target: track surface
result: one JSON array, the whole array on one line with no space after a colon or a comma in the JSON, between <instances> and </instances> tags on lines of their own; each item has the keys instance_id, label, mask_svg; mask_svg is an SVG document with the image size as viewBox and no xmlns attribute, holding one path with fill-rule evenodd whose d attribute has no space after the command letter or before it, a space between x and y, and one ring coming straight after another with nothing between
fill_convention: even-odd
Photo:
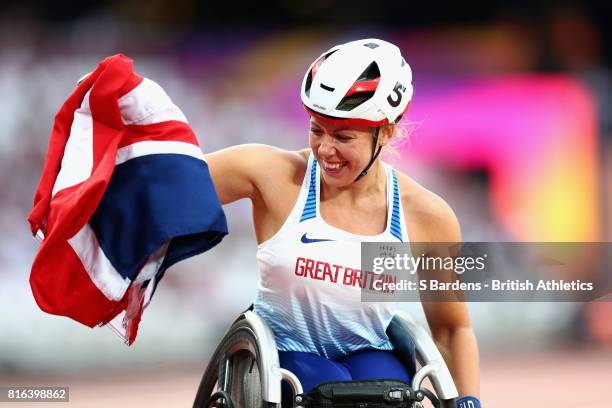
<instances>
[{"instance_id":1,"label":"track surface","mask_svg":"<svg viewBox=\"0 0 612 408\"><path fill-rule=\"evenodd\" d=\"M583 408L609 407L612 390L612 351L574 351L568 352L553 352L514 356L495 357L490 355L483 356L481 366L482 399L486 407L494 408L539 407L562 407ZM0 407L24 407L63 406L96 408L120 406L137 407L190 407L200 378L202 368L178 368L149 370L148 371L95 374L85 374L77 376L30 377L0 376L0 385L68 385L70 389L70 402L66 404L58 403L0 403Z\"/></svg>"}]
</instances>

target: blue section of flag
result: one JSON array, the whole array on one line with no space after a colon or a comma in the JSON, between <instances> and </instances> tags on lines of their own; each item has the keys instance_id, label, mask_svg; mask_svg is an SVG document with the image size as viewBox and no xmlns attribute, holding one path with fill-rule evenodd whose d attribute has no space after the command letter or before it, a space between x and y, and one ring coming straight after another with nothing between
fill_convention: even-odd
<instances>
[{"instance_id":1,"label":"blue section of flag","mask_svg":"<svg viewBox=\"0 0 612 408\"><path fill-rule=\"evenodd\" d=\"M170 241L164 262L158 273L158 280L163 274L164 270L179 261L207 250L217 244L228 233L226 220L208 170L207 164L201 160L181 154L153 154L132 159L117 166L101 201L89 222L104 253L121 276L133 280L149 256L159 249L165 242Z\"/></svg>"}]
</instances>

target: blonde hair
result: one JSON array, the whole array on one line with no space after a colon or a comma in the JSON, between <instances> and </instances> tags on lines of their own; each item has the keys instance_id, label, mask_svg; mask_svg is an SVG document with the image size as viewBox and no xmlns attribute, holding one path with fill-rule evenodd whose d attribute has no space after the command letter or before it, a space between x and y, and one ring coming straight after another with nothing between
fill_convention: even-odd
<instances>
[{"instance_id":1,"label":"blonde hair","mask_svg":"<svg viewBox=\"0 0 612 408\"><path fill-rule=\"evenodd\" d=\"M401 147L410 142L410 137L414 131L416 125L420 124L417 122L402 121L401 123L395 124L392 136L387 144L383 147L382 154L389 158L393 157L393 158L397 159L401 156L400 151Z\"/></svg>"}]
</instances>

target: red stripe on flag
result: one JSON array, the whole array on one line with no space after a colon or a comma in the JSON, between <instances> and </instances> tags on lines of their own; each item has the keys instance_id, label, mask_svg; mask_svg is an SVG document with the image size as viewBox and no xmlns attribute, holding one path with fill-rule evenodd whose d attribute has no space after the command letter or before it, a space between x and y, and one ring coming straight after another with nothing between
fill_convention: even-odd
<instances>
[{"instance_id":1,"label":"red stripe on flag","mask_svg":"<svg viewBox=\"0 0 612 408\"><path fill-rule=\"evenodd\" d=\"M39 307L45 312L68 317L90 327L94 327L104 320L108 318L109 314L117 309L116 315L120 312L119 308L120 302L108 300L93 283L71 246L65 241L45 241L34 261L30 277L30 283L34 297ZM51 270L50 265L54 265Z\"/></svg>"},{"instance_id":2,"label":"red stripe on flag","mask_svg":"<svg viewBox=\"0 0 612 408\"><path fill-rule=\"evenodd\" d=\"M198 140L188 123L178 121L168 121L164 122L146 125L129 125L126 130L118 148L121 148L138 142L149 141L172 141L183 142L199 146Z\"/></svg>"},{"instance_id":3,"label":"red stripe on flag","mask_svg":"<svg viewBox=\"0 0 612 408\"><path fill-rule=\"evenodd\" d=\"M48 149L42 174L34 199L34 206L28 217L32 234L41 229L46 237L48 224L47 217L50 207L52 190L61 167L61 163L67 141L69 137L75 110L79 109L86 94L91 88L90 101L93 118L101 117L110 123L104 126L110 126L116 132L124 129L116 100L119 96L129 92L142 82L143 78L133 73L133 61L120 53L103 60L94 71L83 80L65 102L55 116ZM94 134L94 168L99 161L104 152L104 148L112 138L104 139ZM111 82L117 89L110 87ZM109 132L101 132L107 136ZM104 81L98 80L104 77ZM96 129L100 129L99 123Z\"/></svg>"}]
</instances>

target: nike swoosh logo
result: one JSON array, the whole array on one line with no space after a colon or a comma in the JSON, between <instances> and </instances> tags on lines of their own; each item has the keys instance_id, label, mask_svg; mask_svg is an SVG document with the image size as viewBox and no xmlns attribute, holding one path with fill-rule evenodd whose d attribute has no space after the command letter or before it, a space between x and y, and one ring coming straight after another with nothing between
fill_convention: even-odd
<instances>
[{"instance_id":1,"label":"nike swoosh logo","mask_svg":"<svg viewBox=\"0 0 612 408\"><path fill-rule=\"evenodd\" d=\"M306 244L311 243L321 242L330 241L334 241L331 239L312 239L307 237L307 233L304 233L301 238L301 242Z\"/></svg>"}]
</instances>

